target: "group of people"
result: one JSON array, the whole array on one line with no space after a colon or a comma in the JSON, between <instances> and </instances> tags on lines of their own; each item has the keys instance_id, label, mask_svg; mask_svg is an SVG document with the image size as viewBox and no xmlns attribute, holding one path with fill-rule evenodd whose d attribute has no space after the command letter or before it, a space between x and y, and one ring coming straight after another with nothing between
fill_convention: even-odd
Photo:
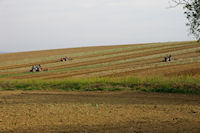
<instances>
[{"instance_id":1,"label":"group of people","mask_svg":"<svg viewBox=\"0 0 200 133\"><path fill-rule=\"evenodd\" d=\"M39 64L38 66L33 65L32 68L32 70L40 71L39 70L43 67Z\"/></svg>"},{"instance_id":2,"label":"group of people","mask_svg":"<svg viewBox=\"0 0 200 133\"><path fill-rule=\"evenodd\" d=\"M170 55L166 55L164 58L164 62L168 62L169 60L169 63L172 59L171 60L172 56Z\"/></svg>"}]
</instances>

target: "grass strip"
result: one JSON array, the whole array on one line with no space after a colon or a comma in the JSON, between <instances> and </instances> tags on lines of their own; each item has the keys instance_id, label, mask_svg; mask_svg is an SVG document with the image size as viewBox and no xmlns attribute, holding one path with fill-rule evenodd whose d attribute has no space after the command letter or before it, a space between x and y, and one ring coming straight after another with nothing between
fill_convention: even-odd
<instances>
[{"instance_id":1,"label":"grass strip","mask_svg":"<svg viewBox=\"0 0 200 133\"><path fill-rule=\"evenodd\" d=\"M196 76L181 76L177 77L170 78L158 77L147 77L143 78L139 77L114 78L105 77L101 78L80 78L76 79L54 80L1 80L0 83L0 90L55 90L76 91L110 91L131 90L135 91L156 92L178 93L199 94L200 94L200 77Z\"/></svg>"}]
</instances>

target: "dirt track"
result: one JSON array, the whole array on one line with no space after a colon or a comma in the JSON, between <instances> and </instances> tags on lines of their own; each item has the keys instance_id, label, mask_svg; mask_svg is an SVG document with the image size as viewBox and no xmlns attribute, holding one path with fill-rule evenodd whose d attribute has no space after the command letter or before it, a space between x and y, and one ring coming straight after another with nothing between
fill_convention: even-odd
<instances>
[{"instance_id":1,"label":"dirt track","mask_svg":"<svg viewBox=\"0 0 200 133\"><path fill-rule=\"evenodd\" d=\"M200 95L169 94L155 93L131 92L127 91L117 92L58 92L36 91L0 91L0 132L74 132L120 132L118 133L127 132L167 132L193 132L200 133Z\"/></svg>"}]
</instances>

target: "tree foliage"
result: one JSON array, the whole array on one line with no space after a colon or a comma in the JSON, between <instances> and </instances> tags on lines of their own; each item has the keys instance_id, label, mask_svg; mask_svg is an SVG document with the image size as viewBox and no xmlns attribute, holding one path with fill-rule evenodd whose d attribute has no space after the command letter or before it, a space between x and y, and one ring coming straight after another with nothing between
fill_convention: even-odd
<instances>
[{"instance_id":1,"label":"tree foliage","mask_svg":"<svg viewBox=\"0 0 200 133\"><path fill-rule=\"evenodd\" d=\"M190 33L198 40L196 41L200 41L200 0L172 0L176 5L174 6L183 5L184 11L185 9L184 14L185 14L187 19L188 19L188 21L186 25L189 26Z\"/></svg>"}]
</instances>

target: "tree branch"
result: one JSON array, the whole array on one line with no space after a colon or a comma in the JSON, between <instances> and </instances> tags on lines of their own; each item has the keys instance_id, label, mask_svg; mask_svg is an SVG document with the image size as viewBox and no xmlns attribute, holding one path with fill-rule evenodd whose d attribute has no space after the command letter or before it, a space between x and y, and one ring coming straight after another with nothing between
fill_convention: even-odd
<instances>
[{"instance_id":1,"label":"tree branch","mask_svg":"<svg viewBox=\"0 0 200 133\"><path fill-rule=\"evenodd\" d=\"M180 5L190 4L189 3L190 0L171 0L174 4L170 4L172 3L169 1L169 5L171 5L167 8L174 8Z\"/></svg>"}]
</instances>

